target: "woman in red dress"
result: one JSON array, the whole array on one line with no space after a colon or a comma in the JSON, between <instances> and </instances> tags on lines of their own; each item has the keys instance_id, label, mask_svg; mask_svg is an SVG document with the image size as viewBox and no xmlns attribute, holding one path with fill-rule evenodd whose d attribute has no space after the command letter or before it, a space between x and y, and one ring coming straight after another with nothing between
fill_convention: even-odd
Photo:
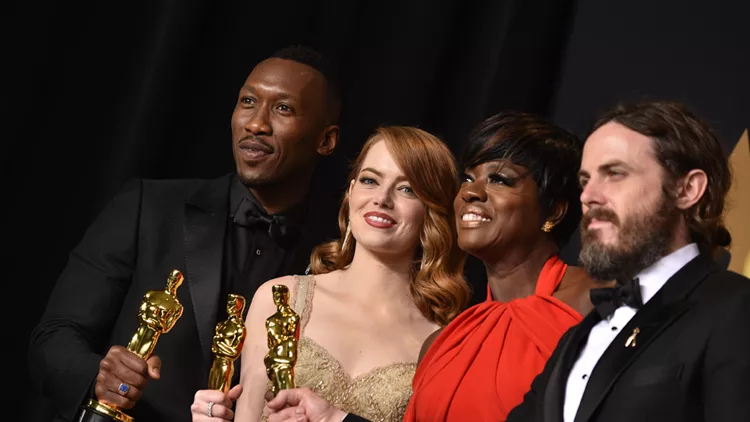
<instances>
[{"instance_id":1,"label":"woman in red dress","mask_svg":"<svg viewBox=\"0 0 750 422\"><path fill-rule=\"evenodd\" d=\"M596 284L582 269L568 265L558 257L559 250L576 230L581 214L577 173L583 144L573 134L534 115L509 112L493 116L481 123L471 136L462 156L460 166L464 173L460 190L454 202L460 247L483 262L487 270L488 288L486 301L466 310L445 327L435 332L424 344L420 363L413 382L413 393L404 421L504 421L512 408L520 404L534 377L539 373L565 331L580 321L583 315L592 309L587 291Z\"/></svg>"}]
</instances>

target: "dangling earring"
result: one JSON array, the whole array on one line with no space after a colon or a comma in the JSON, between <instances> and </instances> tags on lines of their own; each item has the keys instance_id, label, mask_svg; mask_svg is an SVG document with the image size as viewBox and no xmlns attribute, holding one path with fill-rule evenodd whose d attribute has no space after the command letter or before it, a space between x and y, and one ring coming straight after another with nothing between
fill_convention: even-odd
<instances>
[{"instance_id":1,"label":"dangling earring","mask_svg":"<svg viewBox=\"0 0 750 422\"><path fill-rule=\"evenodd\" d=\"M550 221L546 221L542 227L542 231L549 233L555 225L555 224Z\"/></svg>"},{"instance_id":2,"label":"dangling earring","mask_svg":"<svg viewBox=\"0 0 750 422\"><path fill-rule=\"evenodd\" d=\"M346 249L350 236L351 232L351 228L350 223L351 222L347 223L347 226L343 242L342 241L341 249L342 251Z\"/></svg>"}]
</instances>

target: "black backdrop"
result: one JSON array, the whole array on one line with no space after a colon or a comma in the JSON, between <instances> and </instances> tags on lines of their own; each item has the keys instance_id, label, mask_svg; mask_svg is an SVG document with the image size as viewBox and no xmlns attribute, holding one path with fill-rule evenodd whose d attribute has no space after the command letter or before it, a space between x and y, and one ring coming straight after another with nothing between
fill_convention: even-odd
<instances>
[{"instance_id":1,"label":"black backdrop","mask_svg":"<svg viewBox=\"0 0 750 422\"><path fill-rule=\"evenodd\" d=\"M101 207L129 177L213 177L232 170L229 122L237 91L254 64L278 48L297 43L312 45L334 60L343 78L342 140L336 152L320 170L317 182L322 207L337 208L347 165L374 127L384 123L417 125L442 137L456 153L469 130L480 120L506 107L540 113L582 135L597 112L620 99L651 97L684 100L715 125L730 150L750 120L750 37L746 31L750 10L747 2L663 1L637 0L625 2L543 0L443 0L358 2L346 0L253 2L196 0L93 2L59 2L43 0L8 6L3 68L10 71L3 89L4 145L2 153L4 268L9 268L4 315L21 334L15 341L26 342L68 254ZM18 397L25 400L32 396L24 365L15 365ZM483 278L474 261L468 272L481 293ZM575 261L576 240L563 253L567 260ZM8 312L11 304L32 308L22 314Z\"/></svg>"}]
</instances>

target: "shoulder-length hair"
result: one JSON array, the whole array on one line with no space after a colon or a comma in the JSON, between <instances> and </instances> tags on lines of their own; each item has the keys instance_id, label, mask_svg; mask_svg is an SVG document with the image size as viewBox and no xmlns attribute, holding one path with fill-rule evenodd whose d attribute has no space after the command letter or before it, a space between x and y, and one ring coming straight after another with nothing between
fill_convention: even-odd
<instances>
[{"instance_id":1,"label":"shoulder-length hair","mask_svg":"<svg viewBox=\"0 0 750 422\"><path fill-rule=\"evenodd\" d=\"M463 276L463 268L466 254L458 247L453 202L458 190L458 175L453 154L441 140L426 131L414 127L396 126L379 127L366 142L353 165L348 180L349 184L358 176L366 156L375 143L383 141L418 198L426 205L426 214L420 234L420 241L413 267L411 290L416 305L427 319L442 326L446 325L465 308L469 300L469 286ZM351 237L344 246L344 238L348 223L349 209L349 193L348 188L342 200L338 218L340 238L320 245L313 250L311 257L311 269L313 274L322 274L347 267L352 261L356 242Z\"/></svg>"}]
</instances>

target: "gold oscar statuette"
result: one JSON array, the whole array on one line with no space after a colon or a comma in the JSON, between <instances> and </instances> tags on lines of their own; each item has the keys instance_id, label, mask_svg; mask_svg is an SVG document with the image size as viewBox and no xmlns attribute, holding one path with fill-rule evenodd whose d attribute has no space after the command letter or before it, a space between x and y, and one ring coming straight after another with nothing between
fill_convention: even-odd
<instances>
[{"instance_id":1,"label":"gold oscar statuette","mask_svg":"<svg viewBox=\"0 0 750 422\"><path fill-rule=\"evenodd\" d=\"M266 327L268 335L268 344L269 350L264 359L267 375L271 383L271 390L274 396L281 390L295 388L294 375L294 368L297 358L297 347L299 338L300 318L289 305L289 288L283 285L274 285L272 289L274 302L278 311L266 319Z\"/></svg>"},{"instance_id":2,"label":"gold oscar statuette","mask_svg":"<svg viewBox=\"0 0 750 422\"><path fill-rule=\"evenodd\" d=\"M127 346L129 350L145 360L151 356L158 340L161 335L170 331L183 312L183 307L176 296L178 287L182 284L184 277L180 271L174 269L168 277L165 290L148 291L143 297L138 313L139 325ZM130 422L134 419L122 412L119 408L91 399L88 404L88 408L113 420L125 422Z\"/></svg>"},{"instance_id":3,"label":"gold oscar statuette","mask_svg":"<svg viewBox=\"0 0 750 422\"><path fill-rule=\"evenodd\" d=\"M209 389L218 390L226 394L230 390L232 377L234 373L234 361L240 356L246 335L246 329L243 319L243 314L246 304L246 299L242 295L228 294L226 307L228 318L216 325L212 345L213 361L209 376Z\"/></svg>"}]
</instances>

